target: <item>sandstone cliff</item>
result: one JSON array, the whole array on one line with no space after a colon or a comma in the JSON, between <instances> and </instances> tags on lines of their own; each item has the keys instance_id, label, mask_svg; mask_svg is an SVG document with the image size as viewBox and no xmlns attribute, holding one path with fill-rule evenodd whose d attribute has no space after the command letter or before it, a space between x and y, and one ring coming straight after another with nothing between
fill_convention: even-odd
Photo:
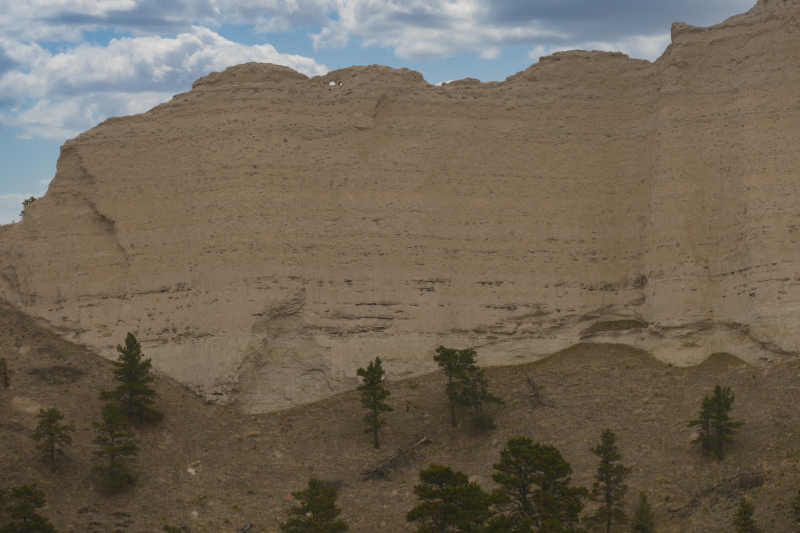
<instances>
[{"instance_id":1,"label":"sandstone cliff","mask_svg":"<svg viewBox=\"0 0 800 533\"><path fill-rule=\"evenodd\" d=\"M652 350L657 357L682 365L697 363L713 352L728 351L752 362L797 356L800 313L800 149L800 0L760 0L753 10L706 29L675 23L670 46L654 64L615 53L573 51L555 54L498 84L466 79L435 88L414 71L376 66L346 68L310 79L285 67L247 63L198 79L191 90L141 115L111 119L64 144L50 191L27 209L24 222L0 227L0 295L61 332L110 356L129 330L134 332L157 367L211 400L239 402L247 411L272 410L328 395L356 385L355 370L378 354L394 377L432 371L431 355L438 344L477 347L482 365L534 360L585 337L604 341L612 337ZM586 334L591 323L622 319L643 320L649 327L626 332Z\"/></svg>"}]
</instances>

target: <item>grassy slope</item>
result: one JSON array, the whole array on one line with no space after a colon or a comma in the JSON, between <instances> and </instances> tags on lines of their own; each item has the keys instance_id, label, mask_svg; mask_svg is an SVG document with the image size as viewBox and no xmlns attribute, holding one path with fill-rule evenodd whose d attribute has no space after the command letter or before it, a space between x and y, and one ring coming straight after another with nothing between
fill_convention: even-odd
<instances>
[{"instance_id":1,"label":"grassy slope","mask_svg":"<svg viewBox=\"0 0 800 533\"><path fill-rule=\"evenodd\" d=\"M767 471L766 485L747 493L757 507L756 518L767 532L796 531L788 506L798 487L798 376L798 363L765 369L751 367L730 356L715 356L700 366L685 369L665 367L646 353L623 345L578 345L534 364L486 369L494 389L508 404L498 410L498 430L478 435L463 426L450 430L441 374L390 383L394 412L388 414L382 450L373 451L369 435L363 434L357 392L349 392L291 411L254 416L241 415L233 408L205 404L171 380L159 378L160 406L168 418L158 427L140 429L143 451L135 467L140 483L122 495L104 495L95 488L89 468L94 464L91 421L99 419L98 391L112 388L111 362L38 328L28 317L0 305L0 356L6 357L15 372L11 390L0 389L0 487L36 482L46 491L49 505L45 512L62 532L161 532L165 524L190 527L192 532L230 532L250 521L257 531L275 531L283 510L293 504L289 492L303 488L310 476L341 482L340 503L351 529L356 532L407 531L404 515L414 504L412 490L418 469L435 460L465 472L489 490L491 467L507 439L521 435L557 446L574 468L574 483L589 486L597 462L589 451L605 427L615 430L625 463L635 468L629 481L631 509L638 490L647 490L655 507L660 531L733 531L730 520L737 498L706 498L692 514L668 512L687 503L690 494L743 470L761 466ZM730 385L737 394L733 418L746 421L726 461L719 463L699 455L686 422L696 414L700 401L717 384ZM77 427L74 445L67 450L69 459L54 474L36 458L30 435L35 424L35 406L58 406ZM390 474L388 480L359 482L358 473L400 447L409 445L421 433L435 441ZM540 384L555 408L532 405L524 382L526 372ZM79 377L38 370L64 364L84 372ZM202 462L195 476L186 471L194 461Z\"/></svg>"}]
</instances>

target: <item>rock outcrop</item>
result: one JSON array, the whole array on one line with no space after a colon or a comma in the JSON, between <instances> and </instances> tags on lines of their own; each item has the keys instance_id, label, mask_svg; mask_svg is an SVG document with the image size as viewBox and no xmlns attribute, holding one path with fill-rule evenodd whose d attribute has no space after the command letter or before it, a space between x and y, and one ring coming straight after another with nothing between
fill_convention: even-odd
<instances>
[{"instance_id":1,"label":"rock outcrop","mask_svg":"<svg viewBox=\"0 0 800 533\"><path fill-rule=\"evenodd\" d=\"M675 364L695 364L714 352L727 351L750 361L797 357L800 313L800 148L800 0L761 0L752 10L707 29L675 23L670 47L653 63L614 53L572 51L553 54L499 84L463 80L435 87L414 71L376 66L346 68L310 79L288 68L248 63L197 80L190 91L141 115L110 119L65 144L48 194L27 208L23 222L0 228L0 295L59 331L112 357L128 330L135 333L157 368L212 400L240 403L245 411L265 411L313 400L356 385L355 369L379 355L393 377L432 371L435 346L476 347L483 365L531 361L582 339L623 339ZM649 327L603 333L591 324L625 319L643 321Z\"/></svg>"}]
</instances>

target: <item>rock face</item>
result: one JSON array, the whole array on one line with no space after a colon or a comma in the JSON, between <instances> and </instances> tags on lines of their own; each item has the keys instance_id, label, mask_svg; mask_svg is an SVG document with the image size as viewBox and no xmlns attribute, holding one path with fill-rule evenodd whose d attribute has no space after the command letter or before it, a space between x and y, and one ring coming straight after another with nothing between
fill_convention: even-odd
<instances>
[{"instance_id":1,"label":"rock face","mask_svg":"<svg viewBox=\"0 0 800 533\"><path fill-rule=\"evenodd\" d=\"M65 144L48 194L27 208L23 223L0 227L0 291L5 299L58 330L111 356L128 331L134 332L157 368L211 399L239 403L246 412L272 410L320 398L356 385L356 369L379 355L393 377L432 371L435 346L477 347L481 364L508 364L536 359L584 338L634 343L675 364L694 364L714 352L728 351L750 361L797 356L800 337L800 148L800 0L762 0L749 12L707 29L675 23L670 46L654 64L615 53L573 51L554 54L498 84L466 79L435 88L414 71L376 66L348 68L310 79L286 67L248 63L199 79L190 91L142 115L111 119ZM586 333L593 323L624 319L642 320L650 327L615 333Z\"/></svg>"}]
</instances>

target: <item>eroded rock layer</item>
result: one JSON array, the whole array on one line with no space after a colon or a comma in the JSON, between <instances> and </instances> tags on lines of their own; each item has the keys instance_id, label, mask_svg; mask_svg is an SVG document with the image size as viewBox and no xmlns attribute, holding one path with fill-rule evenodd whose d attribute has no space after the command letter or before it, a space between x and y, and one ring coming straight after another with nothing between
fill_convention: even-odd
<instances>
[{"instance_id":1,"label":"eroded rock layer","mask_svg":"<svg viewBox=\"0 0 800 533\"><path fill-rule=\"evenodd\" d=\"M466 79L435 88L414 71L376 66L346 68L312 79L284 67L248 63L196 80L192 90L142 115L111 119L65 144L49 192L27 209L23 223L0 227L0 293L26 312L110 356L129 330L135 332L156 367L210 399L239 402L247 411L271 410L319 398L356 385L355 369L380 355L393 377L432 371L432 352L439 344L477 347L482 365L534 360L583 338L630 341L675 364L691 364L724 350L751 361L797 356L800 309L800 190L800 30L800 0L761 0L751 11L708 29L674 24L672 44L654 64L617 53L567 52L552 55L498 84ZM624 332L586 333L593 323L634 318L650 326Z\"/></svg>"}]
</instances>

